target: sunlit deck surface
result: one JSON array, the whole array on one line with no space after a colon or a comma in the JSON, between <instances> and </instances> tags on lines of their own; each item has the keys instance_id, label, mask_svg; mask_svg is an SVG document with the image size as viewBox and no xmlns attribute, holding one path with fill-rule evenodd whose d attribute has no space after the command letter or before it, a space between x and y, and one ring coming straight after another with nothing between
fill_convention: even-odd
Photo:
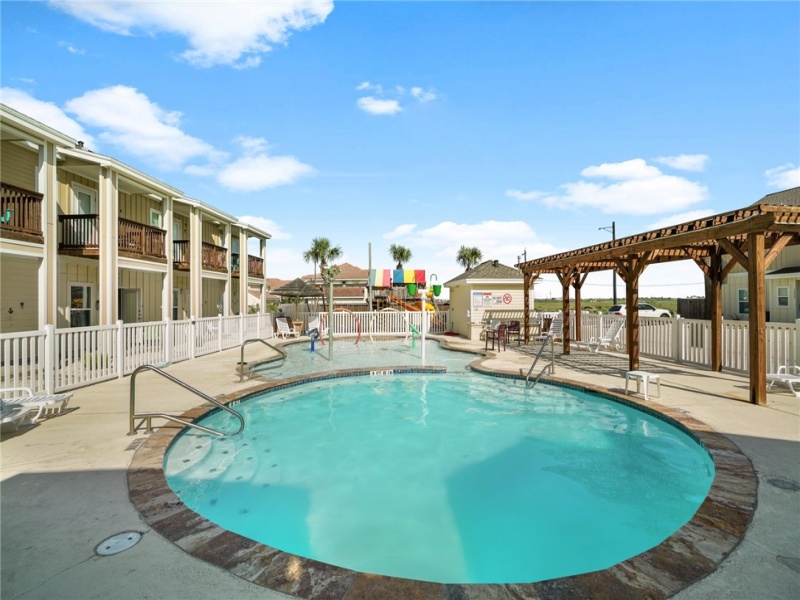
<instances>
[{"instance_id":1,"label":"sunlit deck surface","mask_svg":"<svg viewBox=\"0 0 800 600\"><path fill-rule=\"evenodd\" d=\"M712 496L689 525L654 550L605 571L537 584L444 586L354 573L277 552L216 528L182 506L164 485L160 467L165 446L176 430L163 428L153 435L128 436L129 378L77 389L67 414L44 420L32 428L4 435L0 450L1 472L2 598L287 598L495 598L698 598L790 598L800 594L800 519L800 400L784 389L769 392L766 407L748 403L749 380L746 375L719 373L643 358L639 368L660 374L662 397L652 397L648 405L688 424L710 449L718 467ZM620 353L573 351L569 357L556 354L556 378L623 395L628 358ZM211 395L232 398L261 385L252 380L240 383L235 368L240 356L237 349L173 365L166 370ZM137 377L137 410L167 410L172 413L197 412L198 399L150 372ZM517 374L530 366L533 348L511 348L482 360L479 368L498 373ZM95 555L96 546L111 535L126 531L142 532L142 540L132 548L109 558ZM483 343L447 337L447 343L470 350L482 349ZM264 359L269 351L250 347L246 360ZM629 395L630 400L642 402L642 395Z\"/></svg>"}]
</instances>

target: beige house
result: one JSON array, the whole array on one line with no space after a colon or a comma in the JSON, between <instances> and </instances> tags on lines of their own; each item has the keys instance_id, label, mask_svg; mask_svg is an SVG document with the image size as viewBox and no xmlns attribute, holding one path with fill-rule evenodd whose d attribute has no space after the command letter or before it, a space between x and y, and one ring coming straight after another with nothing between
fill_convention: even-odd
<instances>
[{"instance_id":1,"label":"beige house","mask_svg":"<svg viewBox=\"0 0 800 600\"><path fill-rule=\"evenodd\" d=\"M476 266L444 284L450 291L450 300L451 330L469 339L479 339L485 321L493 319L522 321L524 316L524 287L523 274L519 269L501 264L496 260L489 260Z\"/></svg>"},{"instance_id":2,"label":"beige house","mask_svg":"<svg viewBox=\"0 0 800 600\"><path fill-rule=\"evenodd\" d=\"M94 153L78 141L4 105L0 105L0 180L2 188L0 207L0 332L34 331L50 323L58 328L111 324L117 321L144 322L247 313L248 295L265 287L266 240L271 236L203 202L185 197L181 191L110 157ZM246 254L250 244L259 247L256 257Z\"/></svg>"}]
</instances>

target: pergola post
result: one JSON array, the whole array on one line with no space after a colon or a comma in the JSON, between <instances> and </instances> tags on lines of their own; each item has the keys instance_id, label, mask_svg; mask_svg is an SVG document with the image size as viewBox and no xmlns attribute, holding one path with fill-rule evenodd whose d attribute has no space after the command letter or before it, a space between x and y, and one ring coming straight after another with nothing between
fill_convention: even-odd
<instances>
[{"instance_id":1,"label":"pergola post","mask_svg":"<svg viewBox=\"0 0 800 600\"><path fill-rule=\"evenodd\" d=\"M639 323L638 302L639 298L638 287L638 280L651 259L658 255L658 251L649 251L638 255L629 255L626 261L617 258L617 270L626 285L626 340L629 359L629 370L639 370Z\"/></svg>"},{"instance_id":2,"label":"pergola post","mask_svg":"<svg viewBox=\"0 0 800 600\"><path fill-rule=\"evenodd\" d=\"M575 336L576 340L581 341L582 339L582 321L581 317L582 313L581 308L581 289L588 275L588 271L582 274L578 272L573 275L572 286L575 291L575 311L576 317Z\"/></svg>"},{"instance_id":3,"label":"pergola post","mask_svg":"<svg viewBox=\"0 0 800 600\"><path fill-rule=\"evenodd\" d=\"M576 275L575 271L568 269L563 269L560 273L556 273L558 279L562 287L562 317L563 321L562 338L562 354L566 355L570 355L570 340L571 336L570 331L570 287L574 280Z\"/></svg>"},{"instance_id":4,"label":"pergola post","mask_svg":"<svg viewBox=\"0 0 800 600\"><path fill-rule=\"evenodd\" d=\"M761 232L752 232L747 235L748 245L748 264L749 340L750 402L754 404L766 405L766 311L765 288L765 235Z\"/></svg>"},{"instance_id":5,"label":"pergola post","mask_svg":"<svg viewBox=\"0 0 800 600\"><path fill-rule=\"evenodd\" d=\"M719 372L722 370L722 285L723 281L722 274L722 258L718 251L710 256L709 274L710 286L710 309L711 331L711 363L710 367L712 371Z\"/></svg>"},{"instance_id":6,"label":"pergola post","mask_svg":"<svg viewBox=\"0 0 800 600\"><path fill-rule=\"evenodd\" d=\"M523 320L524 332L524 343L527 345L530 341L530 292L535 281L539 277L539 273L536 274L525 271L523 273L524 299L524 315Z\"/></svg>"}]
</instances>

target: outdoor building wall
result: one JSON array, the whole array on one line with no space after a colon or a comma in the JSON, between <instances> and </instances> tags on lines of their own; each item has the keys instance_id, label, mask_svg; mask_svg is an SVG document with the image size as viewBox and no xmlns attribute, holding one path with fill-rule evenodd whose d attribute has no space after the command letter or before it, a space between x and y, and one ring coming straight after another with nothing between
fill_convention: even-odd
<instances>
[{"instance_id":1,"label":"outdoor building wall","mask_svg":"<svg viewBox=\"0 0 800 600\"><path fill-rule=\"evenodd\" d=\"M471 330L470 323L472 319L467 313L470 309L470 286L463 285L450 289L450 309L451 330L471 340Z\"/></svg>"},{"instance_id":2,"label":"outdoor building wall","mask_svg":"<svg viewBox=\"0 0 800 600\"><path fill-rule=\"evenodd\" d=\"M98 205L98 213L102 212L102 208L100 205L100 196L97 181L76 175L58 168L58 189L57 200L60 214L74 214L73 199L73 185L76 184L83 187L88 188L94 192Z\"/></svg>"},{"instance_id":3,"label":"outdoor building wall","mask_svg":"<svg viewBox=\"0 0 800 600\"><path fill-rule=\"evenodd\" d=\"M201 317L207 317L216 316L222 312L223 300L223 295L225 287L225 281L207 278L204 277L202 287L202 313Z\"/></svg>"},{"instance_id":4,"label":"outdoor building wall","mask_svg":"<svg viewBox=\"0 0 800 600\"><path fill-rule=\"evenodd\" d=\"M173 272L173 290L177 289L179 292L179 298L177 306L178 309L177 314L177 320L185 320L191 317L190 305L190 276L186 273Z\"/></svg>"},{"instance_id":5,"label":"outdoor building wall","mask_svg":"<svg viewBox=\"0 0 800 600\"><path fill-rule=\"evenodd\" d=\"M120 191L119 196L120 217L139 223L150 225L150 208L157 210L160 215L162 215L162 203L141 194L128 194ZM163 215L160 219L160 228L163 224Z\"/></svg>"},{"instance_id":6,"label":"outdoor building wall","mask_svg":"<svg viewBox=\"0 0 800 600\"><path fill-rule=\"evenodd\" d=\"M66 259L61 256L58 266L57 304L58 308L56 328L70 328L69 309L70 300L69 295L69 287L71 283L86 284L91 288L92 301L103 300L98 297L98 268L97 261L88 259ZM91 310L91 325L98 325L98 310Z\"/></svg>"},{"instance_id":7,"label":"outdoor building wall","mask_svg":"<svg viewBox=\"0 0 800 600\"><path fill-rule=\"evenodd\" d=\"M224 246L224 232L222 227L209 221L203 221L203 234L202 241L208 243L221 247Z\"/></svg>"},{"instance_id":8,"label":"outdoor building wall","mask_svg":"<svg viewBox=\"0 0 800 600\"><path fill-rule=\"evenodd\" d=\"M452 330L470 339L477 339L483 329L482 322L490 311L493 317L505 320L515 319L522 322L524 318L524 293L522 280L519 284L499 283L495 284L487 281L461 285L450 289L450 299Z\"/></svg>"},{"instance_id":9,"label":"outdoor building wall","mask_svg":"<svg viewBox=\"0 0 800 600\"><path fill-rule=\"evenodd\" d=\"M38 280L35 275L38 271L41 259L18 256L2 253L0 257L0 273L2 273L2 286L0 286L0 333L8 333L38 330ZM19 305L24 302L24 306Z\"/></svg>"},{"instance_id":10,"label":"outdoor building wall","mask_svg":"<svg viewBox=\"0 0 800 600\"><path fill-rule=\"evenodd\" d=\"M14 143L4 141L0 147L2 154L2 160L0 160L0 181L31 191L37 191L36 180L36 173L38 165L38 153L21 147Z\"/></svg>"},{"instance_id":11,"label":"outdoor building wall","mask_svg":"<svg viewBox=\"0 0 800 600\"><path fill-rule=\"evenodd\" d=\"M138 310L141 322L159 321L163 319L162 312L162 301L163 275L159 273L146 271L138 271L130 269L119 269L119 289L140 289L139 299L141 303Z\"/></svg>"},{"instance_id":12,"label":"outdoor building wall","mask_svg":"<svg viewBox=\"0 0 800 600\"><path fill-rule=\"evenodd\" d=\"M766 306L770 314L770 322L794 323L797 317L798 301L795 288L797 279L793 278L767 278L766 282L767 298ZM785 306L779 306L778 287L783 287L788 288L788 304Z\"/></svg>"}]
</instances>

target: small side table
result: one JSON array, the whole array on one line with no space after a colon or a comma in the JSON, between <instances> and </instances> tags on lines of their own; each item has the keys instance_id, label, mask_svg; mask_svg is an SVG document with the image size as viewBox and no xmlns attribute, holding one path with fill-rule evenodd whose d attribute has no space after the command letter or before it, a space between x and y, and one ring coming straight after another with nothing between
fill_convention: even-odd
<instances>
[{"instance_id":1,"label":"small side table","mask_svg":"<svg viewBox=\"0 0 800 600\"><path fill-rule=\"evenodd\" d=\"M626 381L625 392L628 393L629 381L632 379L636 380L637 392L638 394L640 391L640 384L642 384L644 389L644 400L649 400L648 390L650 381L656 382L658 390L658 397L660 397L660 382L659 375L657 374L644 371L627 371L625 375Z\"/></svg>"}]
</instances>

